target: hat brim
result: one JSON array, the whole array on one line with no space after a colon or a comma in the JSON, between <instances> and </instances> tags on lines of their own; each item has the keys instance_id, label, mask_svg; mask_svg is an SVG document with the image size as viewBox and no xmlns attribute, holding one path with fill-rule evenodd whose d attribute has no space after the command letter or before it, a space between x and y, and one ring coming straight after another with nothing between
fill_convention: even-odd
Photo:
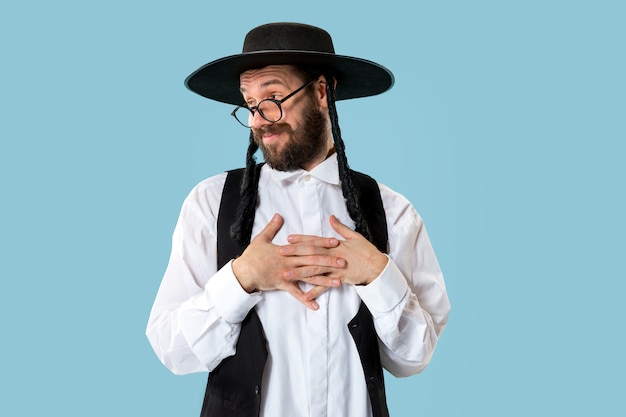
<instances>
[{"instance_id":1,"label":"hat brim","mask_svg":"<svg viewBox=\"0 0 626 417\"><path fill-rule=\"evenodd\" d=\"M187 77L185 84L191 91L210 99L229 104L240 105L243 101L239 88L240 82L240 74L250 69L260 68L270 65L285 65L316 66L332 72L337 79L336 100L342 100L376 95L386 91L392 87L394 82L393 74L383 66L368 60L328 53L304 51L283 51L271 50L239 54L219 59L204 65Z\"/></svg>"}]
</instances>

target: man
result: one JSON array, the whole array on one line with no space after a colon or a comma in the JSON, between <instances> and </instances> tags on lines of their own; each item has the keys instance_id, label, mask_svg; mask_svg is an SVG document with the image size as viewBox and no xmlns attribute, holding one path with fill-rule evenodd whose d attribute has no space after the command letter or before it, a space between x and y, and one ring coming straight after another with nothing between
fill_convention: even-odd
<instances>
[{"instance_id":1,"label":"man","mask_svg":"<svg viewBox=\"0 0 626 417\"><path fill-rule=\"evenodd\" d=\"M148 322L147 335L159 359L174 373L210 372L202 416L388 416L381 367L400 378L422 371L429 362L448 317L449 305L443 278L421 218L405 197L348 168L334 100L368 96L387 91L393 84L393 75L385 68L370 61L335 54L330 35L317 27L290 23L274 23L255 28L245 37L243 53L212 61L189 76L185 83L193 91L211 99L239 106L231 114L251 132L246 169L237 176L220 174L199 183L185 200L173 236L172 254ZM266 164L255 165L254 153L260 147Z\"/></svg>"}]
</instances>

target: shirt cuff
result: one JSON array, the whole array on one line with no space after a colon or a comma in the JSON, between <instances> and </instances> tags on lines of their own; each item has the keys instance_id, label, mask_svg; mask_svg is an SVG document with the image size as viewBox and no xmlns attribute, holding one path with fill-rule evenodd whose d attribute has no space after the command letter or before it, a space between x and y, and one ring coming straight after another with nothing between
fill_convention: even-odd
<instances>
[{"instance_id":1,"label":"shirt cuff","mask_svg":"<svg viewBox=\"0 0 626 417\"><path fill-rule=\"evenodd\" d=\"M232 260L225 265L210 279L205 287L206 294L210 297L219 315L227 322L232 324L241 322L252 308L261 300L261 293L257 292L250 294L243 289L232 270Z\"/></svg>"},{"instance_id":2,"label":"shirt cuff","mask_svg":"<svg viewBox=\"0 0 626 417\"><path fill-rule=\"evenodd\" d=\"M375 317L388 312L395 308L407 295L410 290L407 282L405 278L393 261L390 258L385 268L377 278L369 284L364 286L354 286L357 292L372 314Z\"/></svg>"}]
</instances>

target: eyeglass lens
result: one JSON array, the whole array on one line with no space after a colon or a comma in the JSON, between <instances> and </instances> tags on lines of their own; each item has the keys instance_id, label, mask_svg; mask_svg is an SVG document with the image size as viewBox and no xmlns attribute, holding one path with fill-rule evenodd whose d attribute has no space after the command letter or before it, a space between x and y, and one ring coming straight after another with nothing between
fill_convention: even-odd
<instances>
[{"instance_id":1,"label":"eyeglass lens","mask_svg":"<svg viewBox=\"0 0 626 417\"><path fill-rule=\"evenodd\" d=\"M251 109L245 106L239 106L231 113L241 125L250 128L253 124L254 112L258 112L264 119L272 123L277 122L282 118L282 111L281 104L314 82L315 77L303 85L289 94L280 101L269 99L262 100L259 104Z\"/></svg>"},{"instance_id":2,"label":"eyeglass lens","mask_svg":"<svg viewBox=\"0 0 626 417\"><path fill-rule=\"evenodd\" d=\"M280 120L282 116L280 105L275 101L267 99L260 102L256 109L264 119L270 122L276 122ZM246 107L239 107L235 110L234 115L240 123L250 128L253 124L254 113Z\"/></svg>"}]
</instances>

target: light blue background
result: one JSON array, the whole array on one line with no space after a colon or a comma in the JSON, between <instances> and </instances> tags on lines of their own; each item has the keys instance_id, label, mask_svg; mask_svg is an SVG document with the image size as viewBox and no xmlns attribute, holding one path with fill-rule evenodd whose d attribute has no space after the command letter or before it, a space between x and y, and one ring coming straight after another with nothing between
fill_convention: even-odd
<instances>
[{"instance_id":1,"label":"light blue background","mask_svg":"<svg viewBox=\"0 0 626 417\"><path fill-rule=\"evenodd\" d=\"M391 416L625 416L624 306L624 152L626 104L625 8L620 1L457 1L311 2L107 1L4 1L0 7L0 79L1 283L0 298L2 385L0 416L198 416L206 375L173 376L157 361L144 335L147 317L169 255L170 237L184 196L200 179L244 164L246 134L229 116L230 107L203 99L184 89L183 78L205 62L238 52L248 29L269 21L299 21L325 27L333 36L337 52L381 62L396 74L395 88L383 95L337 105L351 167L367 172L406 195L423 215L447 280L453 311L432 363L423 374L406 379L387 378Z\"/></svg>"}]
</instances>

